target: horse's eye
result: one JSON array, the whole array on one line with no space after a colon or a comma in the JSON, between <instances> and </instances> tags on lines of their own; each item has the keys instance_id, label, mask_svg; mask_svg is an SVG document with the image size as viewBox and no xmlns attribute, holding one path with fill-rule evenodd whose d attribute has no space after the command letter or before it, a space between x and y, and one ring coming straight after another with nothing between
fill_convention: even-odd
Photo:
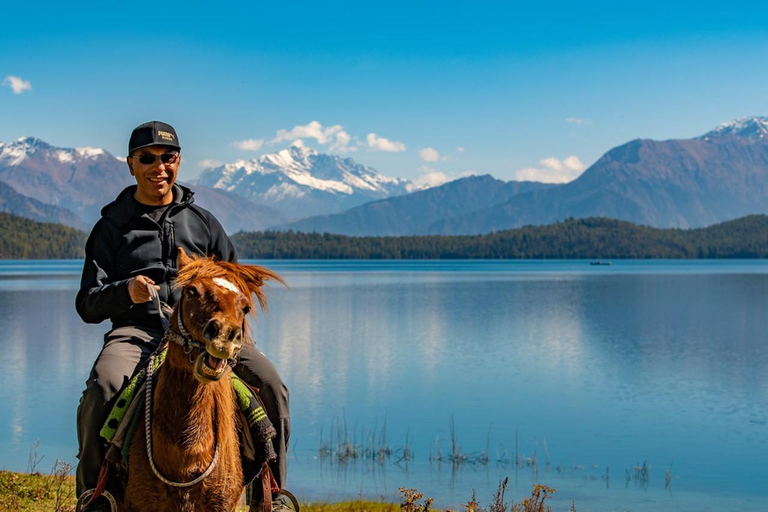
<instances>
[{"instance_id":1,"label":"horse's eye","mask_svg":"<svg viewBox=\"0 0 768 512\"><path fill-rule=\"evenodd\" d=\"M193 288L187 288L184 290L186 295L191 298L197 295L197 290Z\"/></svg>"},{"instance_id":2,"label":"horse's eye","mask_svg":"<svg viewBox=\"0 0 768 512\"><path fill-rule=\"evenodd\" d=\"M243 307L243 312L244 314L248 314L250 312L251 308L249 305L247 305Z\"/></svg>"}]
</instances>

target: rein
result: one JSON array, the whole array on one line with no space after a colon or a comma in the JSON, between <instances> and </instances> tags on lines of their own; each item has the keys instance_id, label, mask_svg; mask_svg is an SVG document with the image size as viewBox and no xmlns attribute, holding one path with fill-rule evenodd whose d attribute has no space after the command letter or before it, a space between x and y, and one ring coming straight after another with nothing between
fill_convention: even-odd
<instances>
[{"instance_id":1,"label":"rein","mask_svg":"<svg viewBox=\"0 0 768 512\"><path fill-rule=\"evenodd\" d=\"M183 325L181 309L183 300L179 301L176 327L179 331L178 334L170 330L170 322L164 313L172 313L172 308L166 304L161 303L158 292L152 285L147 285L150 296L159 314L163 330L165 334L164 338L183 346L185 354L189 354L193 348L205 349L205 345L193 337Z\"/></svg>"},{"instance_id":2,"label":"rein","mask_svg":"<svg viewBox=\"0 0 768 512\"><path fill-rule=\"evenodd\" d=\"M219 444L214 436L215 452L213 458L207 469L203 473L193 480L188 482L176 482L169 479L162 475L155 464L153 456L151 426L151 412L152 408L151 404L152 398L152 367L154 363L155 354L150 355L149 365L147 371L147 382L145 394L145 427L147 454L151 469L158 479L167 485L182 488L190 487L198 483L211 474L219 458Z\"/></svg>"},{"instance_id":3,"label":"rein","mask_svg":"<svg viewBox=\"0 0 768 512\"><path fill-rule=\"evenodd\" d=\"M151 419L153 388L152 372L156 353L153 353L150 357L147 369L147 377L145 395L145 429L147 454L150 466L156 477L165 484L174 487L183 488L190 487L198 483L211 474L219 458L219 447L216 437L216 432L214 429L214 440L215 452L212 460L208 467L203 473L193 480L188 482L175 482L162 475L156 466L154 461L152 445ZM158 293L153 286L147 285L149 292L161 318L166 338L183 346L186 353L190 353L193 348L205 348L204 344L193 338L183 325L181 318L181 301L179 305L179 311L177 315L177 322L181 335L172 332L169 328L170 323L163 313L160 302Z\"/></svg>"}]
</instances>

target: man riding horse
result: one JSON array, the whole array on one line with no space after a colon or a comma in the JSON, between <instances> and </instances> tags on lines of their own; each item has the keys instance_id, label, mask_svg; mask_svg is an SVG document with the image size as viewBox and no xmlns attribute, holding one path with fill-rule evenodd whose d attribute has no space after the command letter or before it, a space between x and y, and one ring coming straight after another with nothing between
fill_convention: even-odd
<instances>
[{"instance_id":1,"label":"man riding horse","mask_svg":"<svg viewBox=\"0 0 768 512\"><path fill-rule=\"evenodd\" d=\"M179 141L173 126L153 120L134 129L129 140L127 166L137 183L122 191L114 201L105 206L88 239L80 289L76 299L77 312L86 323L99 323L110 318L113 328L104 335L104 345L93 366L77 412L79 459L76 475L78 497L87 490L96 487L106 448L100 432L118 392L138 367L156 350L164 335L160 314L151 299L148 287L154 287L161 301L171 306L178 302L180 291L170 288L178 272L177 257L179 246L189 254L214 257L224 261L236 262L235 249L218 220L208 211L194 204L193 191L176 183L181 158ZM288 391L271 362L252 345L244 345L234 372L247 384L258 389L268 417L277 431L273 444L278 457L271 466L280 489L286 484L286 448L290 432L289 398ZM290 500L278 493L273 502L273 511L293 510ZM97 500L85 509L89 511L109 510L108 501ZM258 501L261 497L255 492L253 500Z\"/></svg>"}]
</instances>

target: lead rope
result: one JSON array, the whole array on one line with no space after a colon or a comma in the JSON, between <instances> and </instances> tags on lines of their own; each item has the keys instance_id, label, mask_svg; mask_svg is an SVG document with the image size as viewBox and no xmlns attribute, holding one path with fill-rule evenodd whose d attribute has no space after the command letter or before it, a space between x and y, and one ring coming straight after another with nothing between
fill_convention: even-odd
<instances>
[{"instance_id":1,"label":"lead rope","mask_svg":"<svg viewBox=\"0 0 768 512\"><path fill-rule=\"evenodd\" d=\"M145 430L147 454L150 466L153 472L158 479L167 485L174 487L183 488L190 487L198 483L211 474L219 458L219 448L214 430L214 436L215 452L212 460L205 472L190 482L175 482L168 479L160 473L155 464L153 456L151 426L152 397L153 385L152 379L154 362L156 354L153 353L150 357L147 369L147 377L145 393ZM168 330L169 321L163 313L157 291L153 286L148 285L149 292L161 318L164 330Z\"/></svg>"},{"instance_id":2,"label":"lead rope","mask_svg":"<svg viewBox=\"0 0 768 512\"><path fill-rule=\"evenodd\" d=\"M166 304L161 302L159 296L158 290L152 285L147 283L146 287L150 296L159 315L163 330L163 331L167 331L169 327L170 322L166 314L170 315L172 308Z\"/></svg>"}]
</instances>

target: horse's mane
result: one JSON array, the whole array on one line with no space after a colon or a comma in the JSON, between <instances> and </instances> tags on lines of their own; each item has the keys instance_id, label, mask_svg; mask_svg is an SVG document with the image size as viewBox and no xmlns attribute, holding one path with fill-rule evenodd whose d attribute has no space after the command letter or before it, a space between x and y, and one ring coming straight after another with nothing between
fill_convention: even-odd
<instances>
[{"instance_id":1,"label":"horse's mane","mask_svg":"<svg viewBox=\"0 0 768 512\"><path fill-rule=\"evenodd\" d=\"M267 308L266 297L262 289L265 280L273 280L285 285L282 278L277 274L266 268L255 265L247 265L215 260L211 258L188 258L180 269L174 283L173 288L182 288L198 280L209 278L223 278L230 282L252 303L252 294L256 297L262 310Z\"/></svg>"}]
</instances>

